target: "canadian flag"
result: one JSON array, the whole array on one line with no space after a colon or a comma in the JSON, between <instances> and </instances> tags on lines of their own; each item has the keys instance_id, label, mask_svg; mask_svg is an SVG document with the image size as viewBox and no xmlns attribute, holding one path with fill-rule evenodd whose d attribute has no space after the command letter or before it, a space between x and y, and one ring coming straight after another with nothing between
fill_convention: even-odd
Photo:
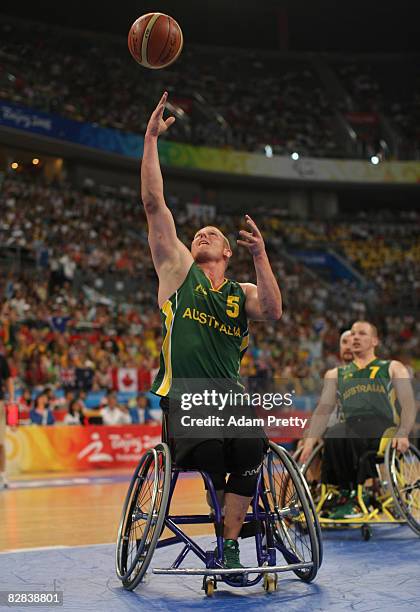
<instances>
[{"instance_id":1,"label":"canadian flag","mask_svg":"<svg viewBox=\"0 0 420 612\"><path fill-rule=\"evenodd\" d=\"M124 392L134 392L147 390L150 386L150 374L141 368L112 368L112 378L114 390Z\"/></svg>"}]
</instances>

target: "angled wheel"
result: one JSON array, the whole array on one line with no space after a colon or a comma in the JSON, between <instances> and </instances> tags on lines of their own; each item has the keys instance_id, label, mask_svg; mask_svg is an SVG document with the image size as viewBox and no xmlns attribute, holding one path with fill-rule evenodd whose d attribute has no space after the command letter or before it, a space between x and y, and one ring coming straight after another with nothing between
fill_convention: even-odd
<instances>
[{"instance_id":1,"label":"angled wheel","mask_svg":"<svg viewBox=\"0 0 420 612\"><path fill-rule=\"evenodd\" d=\"M386 449L385 456L385 467L387 474L389 484L395 503L401 514L407 521L407 523L416 534L420 536L420 451L411 443L406 452L402 453L393 448L390 441Z\"/></svg>"},{"instance_id":2,"label":"angled wheel","mask_svg":"<svg viewBox=\"0 0 420 612\"><path fill-rule=\"evenodd\" d=\"M118 532L116 551L116 572L126 589L132 590L141 582L148 568L161 533L166 513L169 494L171 474L171 462L169 448L164 442L146 452L141 459L135 471L128 490L124 505Z\"/></svg>"},{"instance_id":3,"label":"angled wheel","mask_svg":"<svg viewBox=\"0 0 420 612\"><path fill-rule=\"evenodd\" d=\"M294 570L295 574L306 583L314 579L318 571L320 559L317 530L315 526L316 515L309 502L309 493L301 473L296 463L285 449L271 442L270 447L266 455L263 466L264 497L270 511L276 548L281 552L288 564L301 563L312 563L312 567Z\"/></svg>"},{"instance_id":4,"label":"angled wheel","mask_svg":"<svg viewBox=\"0 0 420 612\"><path fill-rule=\"evenodd\" d=\"M323 545L321 528L316 508L320 498L321 492L321 473L323 449L323 443L321 440L314 448L308 459L307 463L301 466L298 466L303 476L307 491L309 504L310 505L318 540L319 554L319 565L321 566L323 559ZM293 459L298 463L302 448L299 448L293 456Z\"/></svg>"},{"instance_id":5,"label":"angled wheel","mask_svg":"<svg viewBox=\"0 0 420 612\"><path fill-rule=\"evenodd\" d=\"M321 440L313 449L306 463L299 467L300 468L310 491L315 507L320 499L321 491L321 473L324 443ZM298 462L301 451L300 448L294 455L294 459Z\"/></svg>"}]
</instances>

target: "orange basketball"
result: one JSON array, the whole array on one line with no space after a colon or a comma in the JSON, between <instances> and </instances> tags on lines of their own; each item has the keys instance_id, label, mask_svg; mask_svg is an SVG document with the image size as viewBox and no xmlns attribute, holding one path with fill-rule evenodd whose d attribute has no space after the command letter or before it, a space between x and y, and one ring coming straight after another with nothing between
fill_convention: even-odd
<instances>
[{"instance_id":1,"label":"orange basketball","mask_svg":"<svg viewBox=\"0 0 420 612\"><path fill-rule=\"evenodd\" d=\"M170 16L160 13L155 12L146 14L138 18L131 26L128 36L128 46L131 54L138 63L145 67L153 69L159 69L167 67L177 59L181 52L183 45L183 36L182 31L178 23Z\"/></svg>"}]
</instances>

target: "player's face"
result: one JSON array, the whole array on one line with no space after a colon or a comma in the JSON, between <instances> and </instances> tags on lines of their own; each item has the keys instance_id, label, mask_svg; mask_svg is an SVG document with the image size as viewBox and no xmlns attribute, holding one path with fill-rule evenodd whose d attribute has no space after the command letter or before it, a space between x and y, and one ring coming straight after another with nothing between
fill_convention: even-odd
<instances>
[{"instance_id":1,"label":"player's face","mask_svg":"<svg viewBox=\"0 0 420 612\"><path fill-rule=\"evenodd\" d=\"M351 329L352 350L355 356L360 355L369 351L373 349L374 350L378 343L378 338L374 334L372 329L369 323L363 322L358 322L353 325Z\"/></svg>"},{"instance_id":2,"label":"player's face","mask_svg":"<svg viewBox=\"0 0 420 612\"><path fill-rule=\"evenodd\" d=\"M352 343L352 337L350 333L347 333L341 337L340 344L340 358L344 363L349 363L353 360Z\"/></svg>"},{"instance_id":3,"label":"player's face","mask_svg":"<svg viewBox=\"0 0 420 612\"><path fill-rule=\"evenodd\" d=\"M191 250L192 255L195 261L199 262L223 260L224 257L229 250L225 239L222 233L216 228L212 226L208 226L198 231L195 236L192 243Z\"/></svg>"}]
</instances>

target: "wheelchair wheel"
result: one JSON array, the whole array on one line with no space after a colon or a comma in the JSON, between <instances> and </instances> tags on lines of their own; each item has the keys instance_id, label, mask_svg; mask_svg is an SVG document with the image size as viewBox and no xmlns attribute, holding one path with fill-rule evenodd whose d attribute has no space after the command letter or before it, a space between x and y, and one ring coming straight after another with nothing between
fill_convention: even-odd
<instances>
[{"instance_id":1,"label":"wheelchair wheel","mask_svg":"<svg viewBox=\"0 0 420 612\"><path fill-rule=\"evenodd\" d=\"M418 535L420 535L420 452L415 446L411 444L405 453L401 453L392 448L391 441L386 448L385 457L385 467L387 474L389 485L396 505L412 530Z\"/></svg>"},{"instance_id":2,"label":"wheelchair wheel","mask_svg":"<svg viewBox=\"0 0 420 612\"><path fill-rule=\"evenodd\" d=\"M316 511L316 505L319 500L320 491L322 456L323 443L321 441L313 450L308 459L307 465L301 467L297 464L301 449L293 455L292 459L296 464L297 469L299 469L303 476L303 482L307 495L309 505L311 509L313 521L315 528L318 542L319 556L319 567L321 567L323 559L323 546L322 533L318 515Z\"/></svg>"},{"instance_id":3,"label":"wheelchair wheel","mask_svg":"<svg viewBox=\"0 0 420 612\"><path fill-rule=\"evenodd\" d=\"M321 473L324 442L320 441L313 449L306 463L301 466L301 470L310 491L314 505L316 506L319 501L321 493ZM298 461L299 459L300 452L293 457Z\"/></svg>"},{"instance_id":4,"label":"wheelchair wheel","mask_svg":"<svg viewBox=\"0 0 420 612\"><path fill-rule=\"evenodd\" d=\"M320 550L318 544L318 534L314 522L318 523L315 513L309 502L309 493L301 473L295 461L282 447L270 442L270 447L263 462L263 473L264 493L273 521L273 529L276 548L281 552L288 563L312 562L312 568L293 570L302 581L309 582L315 578L320 564Z\"/></svg>"},{"instance_id":5,"label":"wheelchair wheel","mask_svg":"<svg viewBox=\"0 0 420 612\"><path fill-rule=\"evenodd\" d=\"M141 582L151 561L158 540L161 534L166 513L170 487L171 469L171 462L169 449L166 444L161 443L146 452L141 459L134 473L126 496L118 532L116 551L116 572L126 589L132 590Z\"/></svg>"}]
</instances>

